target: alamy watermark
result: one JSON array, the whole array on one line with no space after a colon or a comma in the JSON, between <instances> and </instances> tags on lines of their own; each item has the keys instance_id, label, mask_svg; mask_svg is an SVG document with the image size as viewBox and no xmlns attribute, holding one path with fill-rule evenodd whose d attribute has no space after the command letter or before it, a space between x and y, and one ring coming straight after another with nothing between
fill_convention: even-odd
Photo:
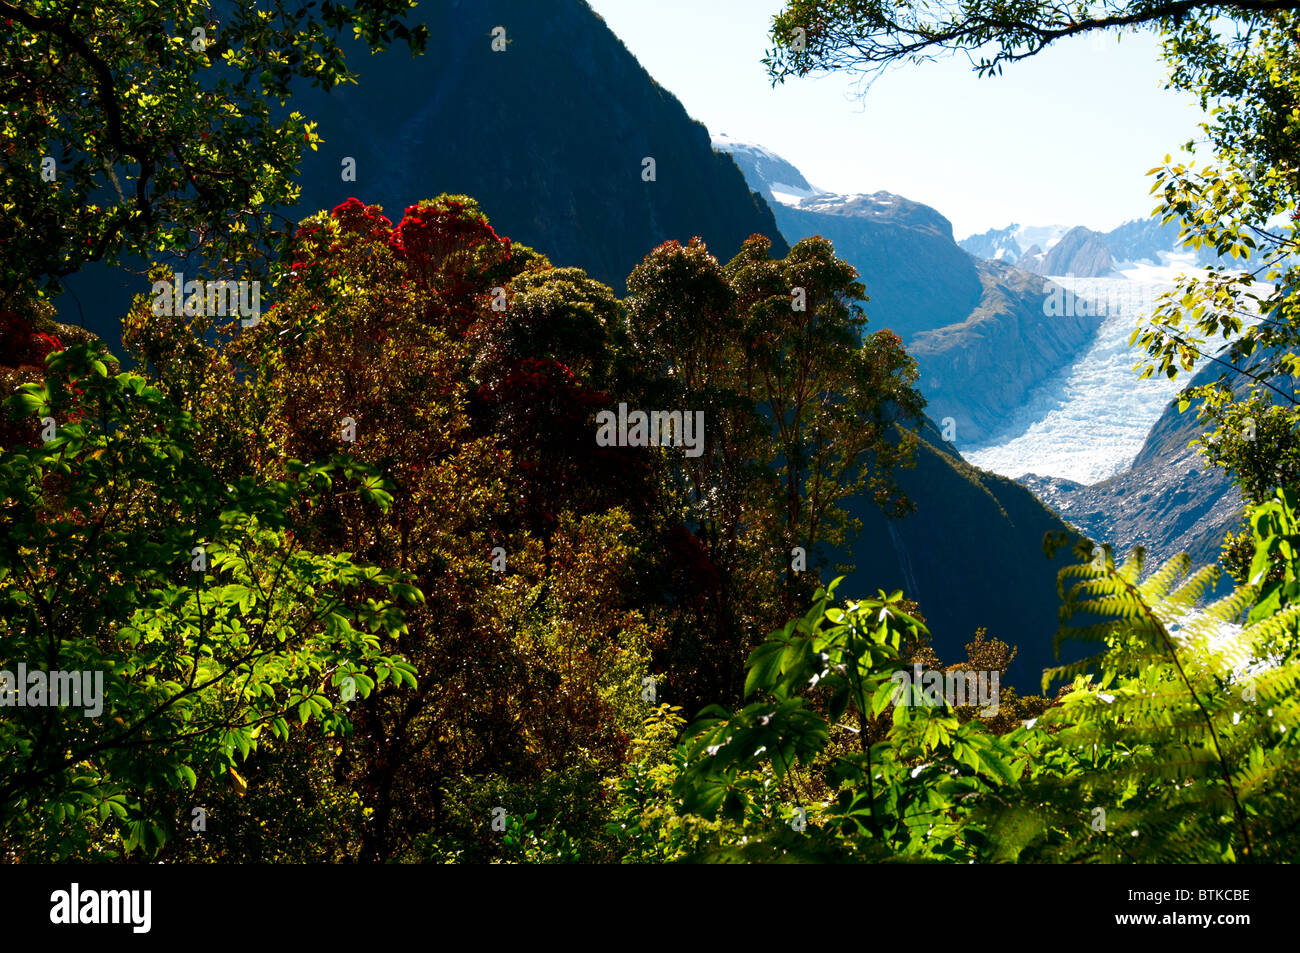
<instances>
[{"instance_id":1,"label":"alamy watermark","mask_svg":"<svg viewBox=\"0 0 1300 953\"><path fill-rule=\"evenodd\" d=\"M979 706L981 716L992 717L998 713L1000 672L977 670L923 670L921 663L914 663L912 670L902 669L893 673L890 680L896 683L892 698L893 705L936 707L945 704L952 708L967 706Z\"/></svg>"},{"instance_id":2,"label":"alamy watermark","mask_svg":"<svg viewBox=\"0 0 1300 953\"><path fill-rule=\"evenodd\" d=\"M155 316L241 316L241 327L251 327L260 323L260 280L197 280L185 281L182 273L176 272L172 282L158 281L152 285L153 301L150 309Z\"/></svg>"},{"instance_id":3,"label":"alamy watermark","mask_svg":"<svg viewBox=\"0 0 1300 953\"><path fill-rule=\"evenodd\" d=\"M697 457L703 454L704 428L704 411L628 411L626 403L619 403L617 414L609 410L600 411L596 416L597 429L596 442L600 447L624 447L670 446L685 447L687 457Z\"/></svg>"},{"instance_id":4,"label":"alamy watermark","mask_svg":"<svg viewBox=\"0 0 1300 953\"><path fill-rule=\"evenodd\" d=\"M83 889L74 881L68 890L57 890L51 893L50 923L57 925L103 924L117 924L130 925L134 934L149 933L151 928L151 891L147 889L117 890L103 890Z\"/></svg>"},{"instance_id":5,"label":"alamy watermark","mask_svg":"<svg viewBox=\"0 0 1300 953\"><path fill-rule=\"evenodd\" d=\"M0 669L0 707L83 707L85 717L99 717L103 710L103 671L60 671L48 672L37 669L28 669L25 663L17 663L16 672Z\"/></svg>"},{"instance_id":6,"label":"alamy watermark","mask_svg":"<svg viewBox=\"0 0 1300 953\"><path fill-rule=\"evenodd\" d=\"M1170 290L1170 284L1119 281L1106 281L1105 289L1094 294L1077 291L1053 283L1042 304L1043 315L1050 317L1103 317L1113 314L1135 314L1153 309L1160 295Z\"/></svg>"}]
</instances>

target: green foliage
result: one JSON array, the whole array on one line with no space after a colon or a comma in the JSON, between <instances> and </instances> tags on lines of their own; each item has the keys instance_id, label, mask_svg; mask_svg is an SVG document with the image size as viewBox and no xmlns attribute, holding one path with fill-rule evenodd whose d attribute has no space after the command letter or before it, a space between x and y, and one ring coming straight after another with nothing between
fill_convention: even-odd
<instances>
[{"instance_id":1,"label":"green foliage","mask_svg":"<svg viewBox=\"0 0 1300 953\"><path fill-rule=\"evenodd\" d=\"M384 682L415 684L414 671L404 658L380 650L380 637L406 628L398 603L422 598L401 576L356 562L348 555L307 551L295 538L298 507L332 497L353 496L379 508L388 501L369 469L343 458L313 466L287 461L282 479L220 481L193 454L193 421L138 374L110 373L91 347L79 344L49 357L45 383L25 385L9 403L15 413L58 421L57 436L36 446L4 447L0 475L6 502L0 514L0 664L11 673L21 661L31 670L92 672L103 679L102 711L89 718L75 707L12 707L0 722L0 751L11 768L0 783L0 827L19 855L52 859L81 855L103 841L92 832L108 821L125 851L158 849L171 826L167 819L141 813L142 800L151 788L196 788L200 774L223 774L269 738L287 739L294 727L315 720L326 733L348 730L342 687L361 699Z\"/></svg>"},{"instance_id":2,"label":"green foliage","mask_svg":"<svg viewBox=\"0 0 1300 953\"><path fill-rule=\"evenodd\" d=\"M1189 14L1186 5L1170 0L1131 0L1127 2L1083 2L1065 6L1039 0L970 0L956 5L897 0L887 4L872 0L788 0L772 24L774 47L763 60L774 82L821 71L854 71L873 78L892 66L964 54L980 75L999 75L1004 65L1031 57L1061 39L1096 31L1114 31L1179 23ZM1285 1L1265 6L1286 7Z\"/></svg>"},{"instance_id":3,"label":"green foliage","mask_svg":"<svg viewBox=\"0 0 1300 953\"><path fill-rule=\"evenodd\" d=\"M505 857L498 837L458 806L470 785L495 778L508 787L510 815L547 817L544 792L564 778L592 787L617 768L638 721L656 628L632 594L634 565L645 549L641 518L651 505L624 469L595 458L591 415L596 385L612 383L622 309L613 292L574 269L555 269L542 257L497 235L471 198L449 195L411 206L397 227L377 208L352 200L301 223L291 265L260 322L229 339L185 318L159 320L139 298L127 337L171 398L202 419L229 423L227 440L203 444L200 455L220 473L273 470L278 455L329 460L342 445L364 464L383 507L340 494L314 502L298 529L306 545L404 569L427 599L407 609L404 628L380 635L381 651L408 659L421 674L418 685L386 683L356 702L349 737L316 750L340 788L357 793L367 820L356 833L337 832L320 849L364 860ZM558 859L568 848L533 847ZM510 306L496 310L499 287ZM575 800L560 819L581 813ZM536 818L520 845L539 832Z\"/></svg>"},{"instance_id":4,"label":"green foliage","mask_svg":"<svg viewBox=\"0 0 1300 953\"><path fill-rule=\"evenodd\" d=\"M1227 391L1210 388L1199 411L1203 422L1215 425L1214 429L1192 444L1209 464L1232 474L1243 498L1250 503L1260 503L1267 499L1277 486L1300 486L1300 407L1280 405L1258 390L1243 396L1230 397ZM1195 396L1185 392L1181 400L1185 410Z\"/></svg>"},{"instance_id":5,"label":"green foliage","mask_svg":"<svg viewBox=\"0 0 1300 953\"><path fill-rule=\"evenodd\" d=\"M990 844L991 859L1028 861L1201 862L1284 860L1294 856L1297 819L1294 723L1300 709L1295 693L1298 679L1296 608L1264 604L1245 626L1238 622L1256 599L1257 589L1246 586L1202 609L1196 603L1213 585L1217 571L1210 567L1191 574L1187 556L1176 557L1141 582L1142 550L1117 567L1109 558L1094 558L1086 545L1078 551L1084 562L1061 571L1063 627L1058 637L1103 648L1090 660L1054 669L1046 677L1072 679L1069 693L1043 715L1008 736L1026 770L1020 786L1005 793L999 804L982 804L976 816L1000 837ZM1260 516L1259 527L1295 519L1289 501L1280 500L1278 512ZM1286 541L1269 533L1259 546L1263 556Z\"/></svg>"},{"instance_id":6,"label":"green foliage","mask_svg":"<svg viewBox=\"0 0 1300 953\"><path fill-rule=\"evenodd\" d=\"M1249 518L1254 542L1254 554L1250 568L1250 584L1260 588L1258 601L1249 614L1248 622L1254 623L1274 616L1287 607L1300 602L1300 583L1295 568L1300 549L1300 530L1296 518L1297 501L1295 490L1279 489L1274 499L1252 508ZM1280 578L1270 578L1276 574L1270 572L1274 565L1281 566Z\"/></svg>"},{"instance_id":7,"label":"green foliage","mask_svg":"<svg viewBox=\"0 0 1300 953\"><path fill-rule=\"evenodd\" d=\"M229 267L235 262L254 264L280 229L273 207L294 203L298 193L294 180L303 146L318 147L313 122L283 108L295 81L330 88L356 79L344 63L338 34L355 34L377 50L396 39L422 51L427 31L402 23L415 4L409 0L370 0L302 6L172 0L80 2L43 0L33 3L0 2L0 69L8 102L23 103L0 118L0 173L7 184L0 206L0 229L7 237L0 260L0 284L27 294L58 288L58 280L90 261L116 260L127 254L177 253ZM53 162L53 181L41 173L46 158Z\"/></svg>"},{"instance_id":8,"label":"green foliage","mask_svg":"<svg viewBox=\"0 0 1300 953\"><path fill-rule=\"evenodd\" d=\"M782 794L791 798L804 815L785 823L770 818L762 826L746 827L745 841L765 842L777 855L799 858L958 860L974 856L958 805L988 789L1016 781L1011 748L974 720L961 725L951 710L921 698L918 687L893 677L901 668L900 646L922 626L899 608L901 593L833 606L835 583L817 592L813 606L754 651L748 661L747 696L758 699L735 714L717 707L704 711L689 732L682 749L683 769L673 788L688 812L743 822L763 804L764 772L770 772ZM892 706L892 724L884 741L869 744L870 724ZM821 783L826 796L813 801L798 792ZM831 743L847 733L857 736L856 750Z\"/></svg>"},{"instance_id":9,"label":"green foliage","mask_svg":"<svg viewBox=\"0 0 1300 953\"><path fill-rule=\"evenodd\" d=\"M1044 678L1070 681L1056 701L998 736L977 719L961 722L952 711L918 696L918 687L898 678L904 647L920 644L924 627L900 608L900 594L833 606L834 584L818 592L814 606L759 646L749 657L746 695L754 701L735 713L715 706L702 712L674 752L662 748L677 726L662 712L651 723L660 746L633 761L619 785L618 829L632 859L730 861L919 860L957 862L1218 862L1286 860L1294 856L1300 817L1296 796L1295 722L1300 713L1300 607L1289 603L1292 574L1273 601L1249 585L1203 608L1217 570L1191 572L1187 556L1177 557L1143 580L1141 550L1120 566L1085 542L1077 550L1081 563L1061 570L1062 622L1057 645L1074 641L1101 649L1093 657L1049 671ZM1261 565L1276 557L1294 569L1294 495L1281 493L1254 514ZM997 661L1007 654L975 640L971 656ZM888 719L887 731L873 731L872 719Z\"/></svg>"},{"instance_id":10,"label":"green foliage","mask_svg":"<svg viewBox=\"0 0 1300 953\"><path fill-rule=\"evenodd\" d=\"M619 858L606 827L600 766L579 756L562 768L541 776L513 779L500 775L464 775L450 780L439 799L447 811L437 828L414 838L411 845L396 858L402 862L439 863L574 863L611 862Z\"/></svg>"},{"instance_id":11,"label":"green foliage","mask_svg":"<svg viewBox=\"0 0 1300 953\"><path fill-rule=\"evenodd\" d=\"M815 586L821 547L844 544L859 527L845 507L852 498L867 496L893 516L910 508L897 482L898 470L911 465L924 401L916 389L917 365L890 331L865 334L862 283L824 238L802 240L782 259L771 258L771 242L753 235L732 261L723 266L697 238L684 245L674 241L658 246L628 277L627 347L642 372L628 386L644 407L682 407L704 412L708 437L701 455L669 457L660 473L670 509L665 518L677 533L688 579L671 589L674 599L694 608L694 618L679 616L671 623L709 632L707 644L678 629L672 633L669 676L693 690L675 698L693 704L735 700L743 688L742 658L763 634L803 607ZM791 565L796 546L806 555L805 567Z\"/></svg>"},{"instance_id":12,"label":"green foliage","mask_svg":"<svg viewBox=\"0 0 1300 953\"><path fill-rule=\"evenodd\" d=\"M981 74L999 73L1004 64L1033 55L1062 37L1099 29L1154 25L1163 32L1171 87L1194 93L1211 116L1202 129L1215 159L1205 166L1168 157L1151 173L1162 224L1178 220L1185 246L1220 258L1207 270L1184 276L1130 341L1145 350L1141 376L1161 373L1173 380L1206 359L1223 369L1217 380L1183 391L1180 410L1196 404L1201 422L1214 429L1199 442L1202 456L1231 474L1248 504L1247 528L1226 541L1228 565L1242 585L1207 608L1198 606L1218 581L1215 568L1193 571L1183 554L1142 580L1142 550L1117 567L1108 552L1083 543L1080 564L1061 571L1062 625L1056 642L1089 646L1092 656L1045 673L1070 682L1054 704L1003 737L1016 753L1012 768L1019 782L968 796L957 813L962 849L987 860L1203 862L1294 859L1297 816L1295 765L1297 649L1295 482L1299 426L1293 383L1300 369L1299 242L1300 34L1291 4L1185 6L1162 1L1072 6L980 2L955 6L791 0L773 22L774 49L765 61L775 81L821 69L850 69L872 76L894 64L964 51Z\"/></svg>"},{"instance_id":13,"label":"green foliage","mask_svg":"<svg viewBox=\"0 0 1300 953\"><path fill-rule=\"evenodd\" d=\"M101 674L103 712L45 705L6 707L0 722L0 828L7 860L331 860L484 862L1183 861L1291 860L1296 855L1298 659L1296 371L1297 32L1291 11L1237 12L1235 35L1207 7L1173 19L1168 4L919 6L792 0L774 24L773 77L966 50L987 73L1071 34L1140 22L1164 27L1174 83L1213 105L1211 168L1167 160L1153 172L1164 221L1181 220L1186 244L1259 266L1190 278L1137 333L1152 373L1189 373L1215 336L1233 340L1225 362L1254 385L1244 394L1225 377L1182 398L1218 429L1200 443L1207 460L1232 472L1252 510L1232 548L1244 581L1230 596L1201 608L1217 576L1179 556L1144 579L1140 549L1119 567L1089 544L1060 576L1062 645L1087 645L1090 656L1046 673L1067 683L1055 699L1001 697L999 714L943 701L905 677L914 663L946 676L1005 674L1015 649L977 632L966 661L940 672L923 620L900 592L846 603L790 562L793 548L846 543L855 528L843 504L865 495L894 517L910 510L895 474L911 462L922 407L915 363L890 331L866 332L859 278L824 239L803 240L780 259L756 236L724 265L699 240L656 247L628 278L628 297L496 234L474 199L449 194L411 206L398 226L355 199L306 220L276 256L276 205L293 202L299 150L319 142L307 117L280 109L294 82L351 82L334 35L348 29L372 46L426 39L402 24L409 0L266 9L256 4L0 2L6 32L0 82L19 107L0 118L3 228L4 340L16 342L0 460L0 667ZM99 349L21 327L65 273L130 254L186 256L186 268L271 274L270 308L255 328L221 328L204 315L155 315L140 298L124 335L143 373L120 373ZM700 455L595 446L592 415L620 403L705 412L708 437ZM687 729L680 705L709 702Z\"/></svg>"},{"instance_id":14,"label":"green foliage","mask_svg":"<svg viewBox=\"0 0 1300 953\"><path fill-rule=\"evenodd\" d=\"M294 729L287 740L261 734L257 747L236 771L222 776L200 775L195 789L153 789L141 809L153 817L174 820L175 829L155 859L160 863L223 863L236 858L245 863L343 863L354 857L359 833L367 821L359 794L334 780L331 760L324 755L339 750L341 739L324 735L315 721Z\"/></svg>"},{"instance_id":15,"label":"green foliage","mask_svg":"<svg viewBox=\"0 0 1300 953\"><path fill-rule=\"evenodd\" d=\"M685 749L676 745L685 723L677 706L659 705L645 719L645 728L632 747L631 757L621 777L610 784L614 802L607 829L615 840L616 856L624 863L669 863L708 860L743 859L747 833L760 826L778 840L783 836L781 827L770 819L794 816L790 808L782 802L781 790L770 770L760 769L747 781L751 810L738 821L722 817L704 817L684 809L680 798L674 794L687 762ZM792 855L756 842L748 849L763 852L769 860L791 860Z\"/></svg>"},{"instance_id":16,"label":"green foliage","mask_svg":"<svg viewBox=\"0 0 1300 953\"><path fill-rule=\"evenodd\" d=\"M1181 411L1196 404L1200 422L1214 429L1199 443L1202 456L1231 474L1248 502L1261 502L1278 485L1295 484L1300 428L1293 383L1300 366L1300 308L1296 294L1300 246L1300 172L1294 160L1300 145L1300 111L1294 107L1300 83L1295 11L1243 14L1226 23L1212 11L1203 11L1166 30L1164 55L1172 68L1170 86L1196 94L1213 119L1202 125L1214 162L1200 166L1190 157L1197 146L1187 143L1188 162L1170 157L1150 172L1160 203L1153 213L1166 222L1179 220L1184 245L1242 261L1239 268L1216 264L1207 271L1183 276L1174 290L1164 295L1146 326L1135 330L1131 339L1145 350L1141 374L1162 373L1173 379L1207 359L1222 369L1218 379L1189 388L1179 397Z\"/></svg>"}]
</instances>

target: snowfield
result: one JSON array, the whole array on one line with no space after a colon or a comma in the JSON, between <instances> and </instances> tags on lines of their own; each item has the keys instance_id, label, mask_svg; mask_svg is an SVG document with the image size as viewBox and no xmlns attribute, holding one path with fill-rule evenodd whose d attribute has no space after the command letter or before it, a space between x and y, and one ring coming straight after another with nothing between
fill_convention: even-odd
<instances>
[{"instance_id":1,"label":"snowfield","mask_svg":"<svg viewBox=\"0 0 1300 953\"><path fill-rule=\"evenodd\" d=\"M1030 473L1092 484L1124 470L1139 452L1149 431L1171 399L1187 382L1154 375L1141 381L1133 370L1142 353L1127 342L1139 319L1150 313L1158 293L1172 288L1176 275L1194 266L1173 256L1161 266L1148 263L1120 265L1120 277L1084 278L1053 276L1051 280L1095 308L1106 308L1106 315L1091 346L1073 363L1033 388L1024 404L1012 412L999 436L980 445L958 446L963 456L976 466L1016 479Z\"/></svg>"}]
</instances>

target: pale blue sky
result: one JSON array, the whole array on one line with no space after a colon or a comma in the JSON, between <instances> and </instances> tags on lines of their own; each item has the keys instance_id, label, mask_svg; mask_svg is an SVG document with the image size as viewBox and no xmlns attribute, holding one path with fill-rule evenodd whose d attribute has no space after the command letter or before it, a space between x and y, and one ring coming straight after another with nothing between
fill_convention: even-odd
<instances>
[{"instance_id":1,"label":"pale blue sky","mask_svg":"<svg viewBox=\"0 0 1300 953\"><path fill-rule=\"evenodd\" d=\"M840 75L792 80L773 90L759 61L769 44L766 33L781 0L590 0L591 4L655 79L679 98L689 113L716 133L757 142L794 163L814 186L838 192L890 191L933 206L952 221L957 238L1010 223L1083 225L1103 231L1150 212L1155 204L1145 172L1196 134L1201 112L1187 95L1162 89L1165 72L1156 37L1150 33L1074 38L1006 69L1001 77L978 79L964 58L898 68L883 77L861 99L854 78Z\"/></svg>"}]
</instances>

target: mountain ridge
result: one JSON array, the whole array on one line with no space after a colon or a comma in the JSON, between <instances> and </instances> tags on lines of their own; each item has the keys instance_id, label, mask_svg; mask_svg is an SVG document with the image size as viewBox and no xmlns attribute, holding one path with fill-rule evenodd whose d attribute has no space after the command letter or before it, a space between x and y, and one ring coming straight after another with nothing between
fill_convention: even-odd
<instances>
[{"instance_id":1,"label":"mountain ridge","mask_svg":"<svg viewBox=\"0 0 1300 953\"><path fill-rule=\"evenodd\" d=\"M407 207L444 193L467 194L479 201L495 229L565 265L579 267L622 294L628 274L652 249L666 240L701 237L721 260L729 260L752 233L767 235L777 256L789 250L765 199L751 191L733 160L712 150L708 131L638 63L622 42L583 0L555 0L543 7L523 0L481 0L470 17L457 0L421 4L421 15L430 29L428 49L419 57L397 47L374 55L359 41L349 39L340 44L359 81L324 92L299 81L284 112L296 109L318 123L322 146L303 155L298 181L303 192L295 207L278 210L296 221L354 197L381 207L396 222ZM135 272L95 265L70 278L56 303L61 321L87 326L121 356L121 320L135 294L148 292L143 263L130 263ZM490 32L499 23L508 24L506 52L493 52ZM644 159L654 159L654 181L645 181ZM354 160L354 178L344 179L346 159Z\"/></svg>"},{"instance_id":2,"label":"mountain ridge","mask_svg":"<svg viewBox=\"0 0 1300 953\"><path fill-rule=\"evenodd\" d=\"M713 146L730 151L752 189L766 198L788 242L818 233L833 242L837 255L855 265L868 292L867 314L870 328L896 331L920 365L922 387L932 417L955 426L962 442L978 442L997 431L1008 412L1024 401L1034 384L1065 365L1093 339L1100 324L1098 315L1049 315L1048 300L1055 286L1039 277L1002 262L979 260L954 242L951 222L934 208L885 192L840 195L816 188L790 163L761 146L718 135Z\"/></svg>"},{"instance_id":3,"label":"mountain ridge","mask_svg":"<svg viewBox=\"0 0 1300 953\"><path fill-rule=\"evenodd\" d=\"M1042 276L1106 277L1115 273L1121 265L1144 262L1163 266L1170 255L1187 253L1179 240L1180 227L1174 223L1162 224L1159 218L1134 218L1107 232L1099 232L1083 226L1026 227L1014 223L1004 228L995 228L962 239L956 244L978 257L1003 261ZM1212 248L1204 247L1195 254L1195 263L1201 266L1223 262Z\"/></svg>"}]
</instances>

